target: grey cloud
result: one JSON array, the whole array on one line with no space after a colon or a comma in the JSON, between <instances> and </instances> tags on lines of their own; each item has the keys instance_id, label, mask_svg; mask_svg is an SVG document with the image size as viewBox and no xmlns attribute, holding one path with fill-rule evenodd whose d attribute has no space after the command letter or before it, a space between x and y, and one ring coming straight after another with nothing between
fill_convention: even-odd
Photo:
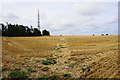
<instances>
[{"instance_id":1,"label":"grey cloud","mask_svg":"<svg viewBox=\"0 0 120 80\"><path fill-rule=\"evenodd\" d=\"M103 9L104 11L105 5L101 4L102 3L89 2L84 2L82 3L77 4L79 3L75 4L73 4L73 9L75 9L79 14L86 15L94 15L102 13Z\"/></svg>"},{"instance_id":2,"label":"grey cloud","mask_svg":"<svg viewBox=\"0 0 120 80\"><path fill-rule=\"evenodd\" d=\"M20 17L14 14L11 14L11 13L7 15L2 15L2 20L3 22L7 22L18 23L20 19Z\"/></svg>"},{"instance_id":3,"label":"grey cloud","mask_svg":"<svg viewBox=\"0 0 120 80\"><path fill-rule=\"evenodd\" d=\"M15 19L20 19L20 17L14 14L11 13L6 16L2 16L3 18L7 18L10 19L8 18Z\"/></svg>"},{"instance_id":4,"label":"grey cloud","mask_svg":"<svg viewBox=\"0 0 120 80\"><path fill-rule=\"evenodd\" d=\"M113 16L109 18L108 23L117 23L118 21L117 17Z\"/></svg>"},{"instance_id":5,"label":"grey cloud","mask_svg":"<svg viewBox=\"0 0 120 80\"><path fill-rule=\"evenodd\" d=\"M67 28L75 26L75 24L71 23L69 24L64 24L63 26Z\"/></svg>"},{"instance_id":6,"label":"grey cloud","mask_svg":"<svg viewBox=\"0 0 120 80\"><path fill-rule=\"evenodd\" d=\"M14 14L10 14L9 13L8 18L20 19L20 17Z\"/></svg>"}]
</instances>

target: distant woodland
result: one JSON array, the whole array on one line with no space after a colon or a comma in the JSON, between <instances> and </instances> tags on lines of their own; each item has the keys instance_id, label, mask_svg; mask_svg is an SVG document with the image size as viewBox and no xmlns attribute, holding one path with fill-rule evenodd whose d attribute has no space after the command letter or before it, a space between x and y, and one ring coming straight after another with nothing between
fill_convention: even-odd
<instances>
[{"instance_id":1,"label":"distant woodland","mask_svg":"<svg viewBox=\"0 0 120 80\"><path fill-rule=\"evenodd\" d=\"M0 24L2 28L0 28L1 32L2 32L2 36L16 37L18 37L22 36L20 37L25 36L49 36L50 34L50 32L46 30L43 30L41 34L41 31L36 28L33 28L31 25L30 28L27 26L15 24L7 23L7 25L1 24Z\"/></svg>"}]
</instances>

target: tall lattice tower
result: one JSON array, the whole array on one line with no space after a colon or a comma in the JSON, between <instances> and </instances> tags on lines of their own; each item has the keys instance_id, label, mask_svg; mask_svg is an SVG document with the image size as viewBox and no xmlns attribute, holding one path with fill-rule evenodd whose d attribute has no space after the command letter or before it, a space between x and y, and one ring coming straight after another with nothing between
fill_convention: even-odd
<instances>
[{"instance_id":1,"label":"tall lattice tower","mask_svg":"<svg viewBox=\"0 0 120 80\"><path fill-rule=\"evenodd\" d=\"M38 29L40 32L40 19L39 12L39 8L38 10Z\"/></svg>"}]
</instances>

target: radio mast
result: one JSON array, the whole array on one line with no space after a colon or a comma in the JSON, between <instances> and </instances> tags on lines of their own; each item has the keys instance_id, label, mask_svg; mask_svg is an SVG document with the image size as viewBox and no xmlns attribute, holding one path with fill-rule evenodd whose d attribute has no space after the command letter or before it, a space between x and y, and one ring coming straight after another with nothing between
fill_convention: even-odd
<instances>
[{"instance_id":1,"label":"radio mast","mask_svg":"<svg viewBox=\"0 0 120 80\"><path fill-rule=\"evenodd\" d=\"M40 32L40 19L39 12L39 8L38 10L38 29Z\"/></svg>"}]
</instances>

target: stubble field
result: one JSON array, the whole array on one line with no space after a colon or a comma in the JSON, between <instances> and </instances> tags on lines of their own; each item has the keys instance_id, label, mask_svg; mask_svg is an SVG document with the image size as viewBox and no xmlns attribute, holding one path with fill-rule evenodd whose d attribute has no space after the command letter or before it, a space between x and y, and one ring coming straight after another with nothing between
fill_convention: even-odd
<instances>
[{"instance_id":1,"label":"stubble field","mask_svg":"<svg viewBox=\"0 0 120 80\"><path fill-rule=\"evenodd\" d=\"M66 73L69 78L75 78L73 79L82 78L119 78L119 74L118 65L119 64L118 59L118 36L116 35L108 36L55 36L35 37L3 37L2 40L2 63L3 77L7 77L7 76L11 71L16 70L21 70L27 72L29 68L30 69L32 70L29 76L31 78L36 78L44 76L49 76L56 75L62 78L66 77L65 75ZM57 63L51 64L45 64L42 62L47 60L50 61L52 58Z\"/></svg>"}]
</instances>

